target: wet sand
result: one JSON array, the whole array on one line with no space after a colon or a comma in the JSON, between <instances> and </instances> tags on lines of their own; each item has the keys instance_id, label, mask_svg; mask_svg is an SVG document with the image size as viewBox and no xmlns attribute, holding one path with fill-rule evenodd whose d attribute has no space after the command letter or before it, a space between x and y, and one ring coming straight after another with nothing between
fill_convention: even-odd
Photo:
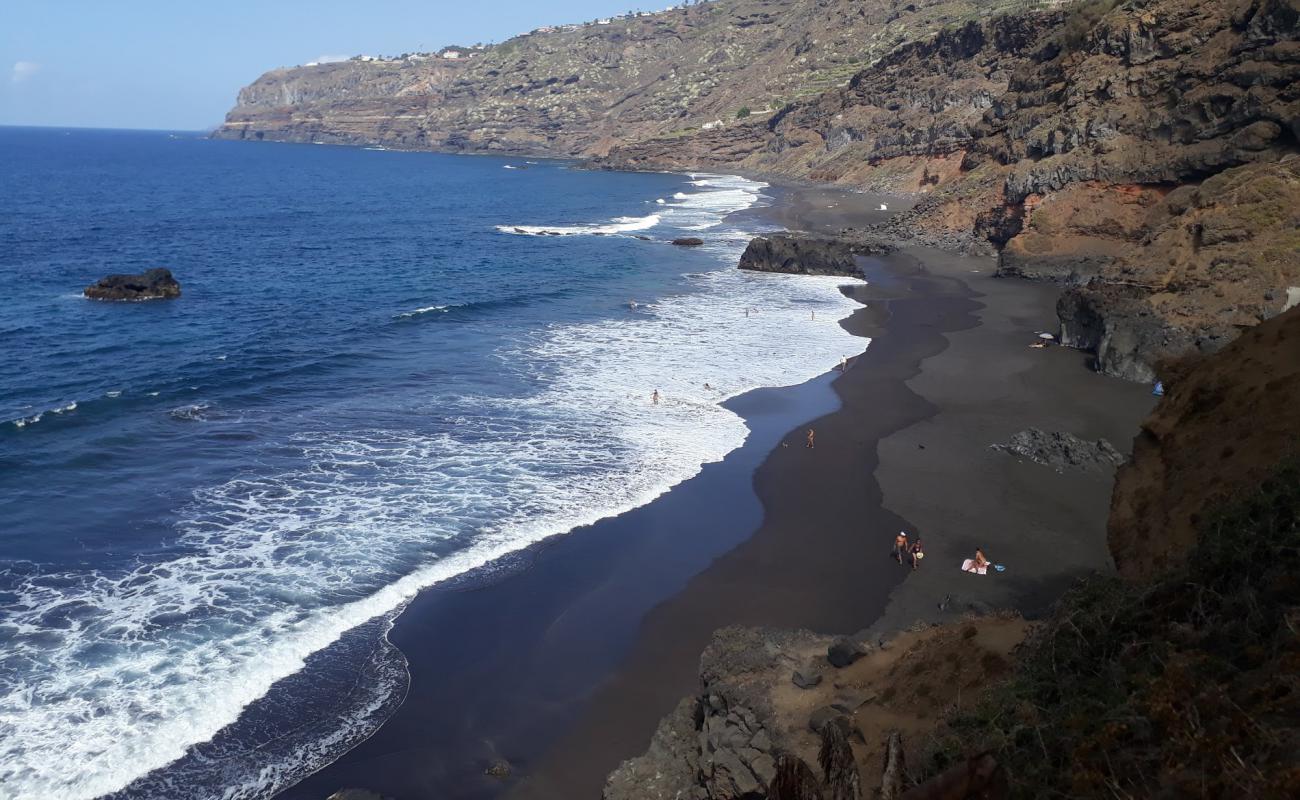
<instances>
[{"instance_id":1,"label":"wet sand","mask_svg":"<svg viewBox=\"0 0 1300 800\"><path fill-rule=\"evenodd\" d=\"M1055 287L992 279L992 260L917 251L870 263L870 284L858 296L866 305L845 324L874 341L844 374L833 372L798 388L756 391L732 402L755 431L745 446L647 506L560 537L467 584L424 592L400 618L391 638L410 660L411 692L400 710L374 737L280 797L322 799L341 787L362 787L397 798L594 798L617 763L643 751L659 719L696 686L698 657L715 628L731 624L801 627L829 633L903 625L952 613L973 600L1036 610L1077 573L1107 566L1104 531L1110 475L1062 475L987 448L1029 425L1107 438L1124 450L1151 402L1146 389L1092 374L1079 352L1027 349L1035 331L1054 326ZM876 198L818 189L786 191L772 218L791 228L834 232L876 205ZM924 534L929 554L922 570L912 575L889 559L887 550L900 527ZM1010 569L997 577L963 576L955 564L977 544ZM510 761L513 775L504 781L482 775L494 757ZM803 447L807 419L817 432L815 450ZM936 607L944 595L956 593L946 613Z\"/></svg>"},{"instance_id":2,"label":"wet sand","mask_svg":"<svg viewBox=\"0 0 1300 800\"><path fill-rule=\"evenodd\" d=\"M620 762L643 751L659 718L699 683L694 673L711 630L729 624L811 628L817 632L889 631L966 612L974 601L1037 615L1079 574L1109 567L1104 531L1113 472L1059 474L989 448L1029 426L1109 439L1124 452L1153 401L1146 388L1094 374L1083 354L1063 348L1031 349L1037 331L1054 329L1057 287L992 278L994 260L932 251L911 251L871 265L865 308L852 322L875 337L867 353L833 384L843 408L810 424L818 431L818 450L776 449L754 476L766 517L754 537L724 556L648 617L631 654L556 748L511 794L517 798L598 797L605 775ZM923 536L928 552L922 568L913 574L888 558L893 537L900 528ZM959 572L960 560L978 545L1008 567L1008 572L983 578ZM840 219L801 219L807 230L834 230Z\"/></svg>"}]
</instances>

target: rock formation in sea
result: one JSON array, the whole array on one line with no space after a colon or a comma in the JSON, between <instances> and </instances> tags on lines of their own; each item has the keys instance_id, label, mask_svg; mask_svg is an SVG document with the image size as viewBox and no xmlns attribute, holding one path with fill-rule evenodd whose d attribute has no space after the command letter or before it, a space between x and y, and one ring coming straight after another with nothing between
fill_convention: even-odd
<instances>
[{"instance_id":1,"label":"rock formation in sea","mask_svg":"<svg viewBox=\"0 0 1300 800\"><path fill-rule=\"evenodd\" d=\"M803 235L780 234L752 238L739 260L739 269L755 271L815 275L837 275L855 277L862 277L863 273L855 260L852 247L846 241Z\"/></svg>"},{"instance_id":2,"label":"rock formation in sea","mask_svg":"<svg viewBox=\"0 0 1300 800\"><path fill-rule=\"evenodd\" d=\"M167 268L154 268L139 274L111 274L83 290L84 296L91 299L106 300L131 301L174 298L181 296L181 287Z\"/></svg>"}]
</instances>

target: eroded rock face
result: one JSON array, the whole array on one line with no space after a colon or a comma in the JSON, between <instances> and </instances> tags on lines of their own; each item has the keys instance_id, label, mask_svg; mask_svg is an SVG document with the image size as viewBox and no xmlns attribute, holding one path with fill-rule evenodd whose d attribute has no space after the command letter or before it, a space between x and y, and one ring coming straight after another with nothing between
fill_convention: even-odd
<instances>
[{"instance_id":1,"label":"eroded rock face","mask_svg":"<svg viewBox=\"0 0 1300 800\"><path fill-rule=\"evenodd\" d=\"M84 289L84 296L91 299L129 301L176 298L180 296L182 289L169 270L164 268L154 268L140 274L116 274L107 276L95 284Z\"/></svg>"},{"instance_id":2,"label":"eroded rock face","mask_svg":"<svg viewBox=\"0 0 1300 800\"><path fill-rule=\"evenodd\" d=\"M1085 285L1066 290L1057 305L1063 344L1096 353L1099 371L1132 380L1152 382L1162 361L1196 353L1212 353L1224 347L1246 329L1283 311L1291 301L1292 289L1300 284L1300 157L1289 156L1276 162L1258 163L1226 170L1199 184L1186 185L1166 194L1149 212L1147 232L1141 241L1106 263Z\"/></svg>"},{"instance_id":3,"label":"eroded rock face","mask_svg":"<svg viewBox=\"0 0 1300 800\"><path fill-rule=\"evenodd\" d=\"M609 776L602 796L606 800L729 800L766 797L768 787L775 776L778 753L774 744L773 711L769 698L772 670L786 664L790 653L809 648L826 647L825 638L806 632L792 632L735 627L718 630L701 658L701 694L684 700L659 724L646 753L624 763Z\"/></svg>"},{"instance_id":4,"label":"eroded rock face","mask_svg":"<svg viewBox=\"0 0 1300 800\"><path fill-rule=\"evenodd\" d=\"M1218 353L1171 364L1164 375L1166 394L1135 438L1132 459L1118 472L1108 525L1108 542L1120 574L1130 579L1149 580L1184 561L1196 541L1196 527L1205 510L1257 485L1285 457L1300 452L1300 309L1299 307L1252 328Z\"/></svg>"},{"instance_id":5,"label":"eroded rock face","mask_svg":"<svg viewBox=\"0 0 1300 800\"><path fill-rule=\"evenodd\" d=\"M863 273L855 260L852 247L843 241L787 234L753 238L741 256L739 264L740 269L756 271L814 275L837 275L862 278Z\"/></svg>"}]
</instances>

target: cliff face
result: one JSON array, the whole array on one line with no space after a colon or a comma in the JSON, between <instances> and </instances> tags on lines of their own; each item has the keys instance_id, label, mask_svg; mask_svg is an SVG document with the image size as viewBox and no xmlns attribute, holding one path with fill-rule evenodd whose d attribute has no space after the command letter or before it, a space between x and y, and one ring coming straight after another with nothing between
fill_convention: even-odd
<instances>
[{"instance_id":1,"label":"cliff face","mask_svg":"<svg viewBox=\"0 0 1300 800\"><path fill-rule=\"evenodd\" d=\"M460 60L433 58L362 61L274 70L247 87L215 136L226 138L378 144L455 151L490 151L569 156L600 155L615 145L659 136L668 141L690 140L712 122L719 131L764 119L782 105L846 81L852 74L901 43L928 36L946 26L1019 2L1012 0L983 3L964 0L717 0L659 13L539 30L482 50L463 51Z\"/></svg>"},{"instance_id":2,"label":"cliff face","mask_svg":"<svg viewBox=\"0 0 1300 800\"><path fill-rule=\"evenodd\" d=\"M1169 394L1145 422L1134 444L1133 458L1118 473L1108 528L1109 543L1121 576L1146 581L1185 563L1209 509L1231 497L1252 491L1286 456L1300 456L1300 311L1299 307L1255 327L1214 356L1186 361L1171 371Z\"/></svg>"},{"instance_id":3,"label":"cliff face","mask_svg":"<svg viewBox=\"0 0 1300 800\"><path fill-rule=\"evenodd\" d=\"M1065 343L1097 352L1097 369L1129 380L1152 381L1161 360L1192 352L1213 352L1248 327L1281 312L1300 288L1297 145L1300 128L1300 3L1295 0L1090 0L1064 7L1025 11L948 28L929 39L903 45L854 77L847 86L789 106L763 125L700 137L695 148L651 139L616 148L604 163L637 168L731 161L740 169L875 189L928 193L905 224L915 230L985 239L1000 249L1000 274L1072 284L1059 306Z\"/></svg>"}]
</instances>

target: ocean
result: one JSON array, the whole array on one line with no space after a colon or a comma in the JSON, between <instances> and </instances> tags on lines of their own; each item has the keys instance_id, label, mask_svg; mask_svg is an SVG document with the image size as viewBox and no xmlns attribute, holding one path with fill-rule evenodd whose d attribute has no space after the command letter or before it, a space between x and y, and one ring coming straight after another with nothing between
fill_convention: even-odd
<instances>
[{"instance_id":1,"label":"ocean","mask_svg":"<svg viewBox=\"0 0 1300 800\"><path fill-rule=\"evenodd\" d=\"M0 270L8 289L0 313L0 798L265 798L336 758L374 731L402 700L407 678L403 655L384 638L393 619L420 589L490 570L540 540L645 504L744 443L748 428L722 401L758 387L798 385L862 347L837 324L857 306L838 291L844 279L742 273L734 264L761 217L731 214L771 202L765 184L730 176L593 172L563 162L316 146L220 142L185 133L0 128ZM80 289L108 273L170 267L184 288L179 300L123 304L85 300ZM689 250L665 243L677 236L699 236L706 244Z\"/></svg>"}]
</instances>

